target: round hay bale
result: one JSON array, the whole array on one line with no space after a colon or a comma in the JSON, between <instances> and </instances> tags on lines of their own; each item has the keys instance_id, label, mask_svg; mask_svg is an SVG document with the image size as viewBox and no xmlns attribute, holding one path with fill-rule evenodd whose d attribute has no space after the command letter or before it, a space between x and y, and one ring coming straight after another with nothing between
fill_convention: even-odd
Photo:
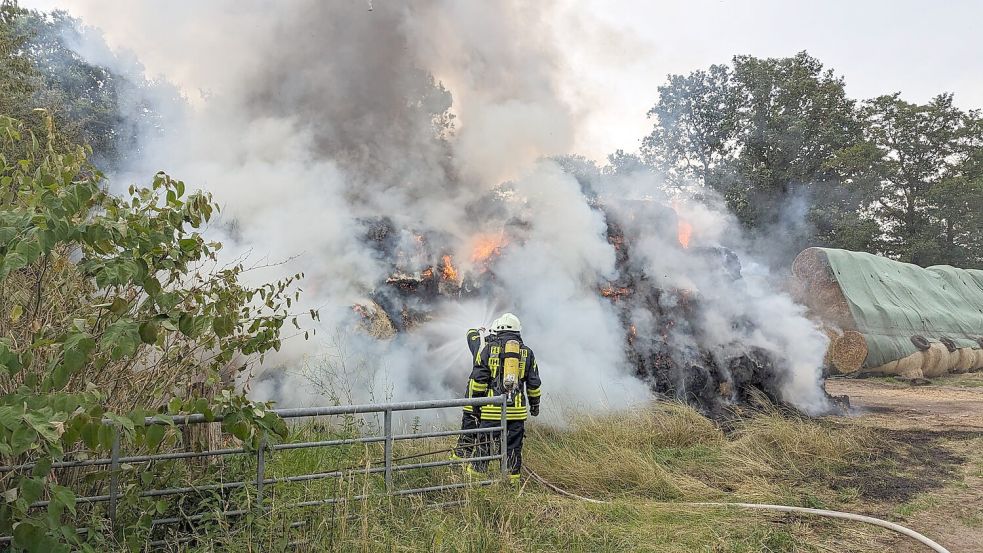
<instances>
[{"instance_id":1,"label":"round hay bale","mask_svg":"<svg viewBox=\"0 0 983 553\"><path fill-rule=\"evenodd\" d=\"M983 370L983 349L977 349L979 350L974 350L976 358L975 364L972 370L976 371Z\"/></svg>"},{"instance_id":2,"label":"round hay bale","mask_svg":"<svg viewBox=\"0 0 983 553\"><path fill-rule=\"evenodd\" d=\"M842 334L836 328L824 325L820 330L828 337L828 342L823 362L825 367L833 367L831 355L832 355L832 343Z\"/></svg>"},{"instance_id":3,"label":"round hay bale","mask_svg":"<svg viewBox=\"0 0 983 553\"><path fill-rule=\"evenodd\" d=\"M879 374L877 373L895 375L900 374L899 369L900 360L894 360L879 366L869 369L862 369L862 372L866 373Z\"/></svg>"},{"instance_id":4,"label":"round hay bale","mask_svg":"<svg viewBox=\"0 0 983 553\"><path fill-rule=\"evenodd\" d=\"M848 330L832 342L830 356L832 366L842 373L850 373L858 371L862 366L867 357L868 349L864 336L859 332Z\"/></svg>"},{"instance_id":5,"label":"round hay bale","mask_svg":"<svg viewBox=\"0 0 983 553\"><path fill-rule=\"evenodd\" d=\"M948 364L949 353L947 348L942 344L938 342L932 342L928 350L922 351L923 357L922 372L926 378L933 378L945 374Z\"/></svg>"},{"instance_id":6,"label":"round hay bale","mask_svg":"<svg viewBox=\"0 0 983 553\"><path fill-rule=\"evenodd\" d=\"M836 305L829 309L827 311L826 317L829 322L845 330L858 330L857 326L850 311L848 306L845 303Z\"/></svg>"},{"instance_id":7,"label":"round hay bale","mask_svg":"<svg viewBox=\"0 0 983 553\"><path fill-rule=\"evenodd\" d=\"M945 363L944 374L947 374L957 372L961 357L958 348L954 351L949 351L946 358Z\"/></svg>"},{"instance_id":8,"label":"round hay bale","mask_svg":"<svg viewBox=\"0 0 983 553\"><path fill-rule=\"evenodd\" d=\"M802 303L806 303L808 295L807 294L808 288L807 284L793 275L788 280L788 292L791 297L798 302Z\"/></svg>"},{"instance_id":9,"label":"round hay bale","mask_svg":"<svg viewBox=\"0 0 983 553\"><path fill-rule=\"evenodd\" d=\"M908 378L925 378L921 368L924 363L925 352L919 351L902 358L897 361L896 370L896 374Z\"/></svg>"},{"instance_id":10,"label":"round hay bale","mask_svg":"<svg viewBox=\"0 0 983 553\"><path fill-rule=\"evenodd\" d=\"M807 299L807 306L818 314L825 322L844 329L855 330L856 324L850 312L849 305L840 287L836 282L817 284L812 288L812 292Z\"/></svg>"},{"instance_id":11,"label":"round hay bale","mask_svg":"<svg viewBox=\"0 0 983 553\"><path fill-rule=\"evenodd\" d=\"M808 248L799 253L792 263L791 270L792 274L797 278L808 285L814 280L816 276L828 263L823 252L817 248Z\"/></svg>"},{"instance_id":12,"label":"round hay bale","mask_svg":"<svg viewBox=\"0 0 983 553\"><path fill-rule=\"evenodd\" d=\"M953 372L965 373L973 369L976 363L976 350L969 348L961 348L958 350L959 356L959 361L957 366Z\"/></svg>"},{"instance_id":13,"label":"round hay bale","mask_svg":"<svg viewBox=\"0 0 983 553\"><path fill-rule=\"evenodd\" d=\"M828 308L834 304L845 304L846 302L842 292L838 284L834 282L832 283L822 283L813 286L810 291L810 299L811 303L815 304L817 308Z\"/></svg>"}]
</instances>

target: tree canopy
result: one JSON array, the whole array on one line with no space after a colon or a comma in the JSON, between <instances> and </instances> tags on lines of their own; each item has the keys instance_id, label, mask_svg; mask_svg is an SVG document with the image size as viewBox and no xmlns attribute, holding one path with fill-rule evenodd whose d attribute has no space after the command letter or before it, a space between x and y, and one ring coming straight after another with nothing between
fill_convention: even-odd
<instances>
[{"instance_id":1,"label":"tree canopy","mask_svg":"<svg viewBox=\"0 0 983 553\"><path fill-rule=\"evenodd\" d=\"M791 236L796 250L815 245L870 251L917 264L950 264L975 268L983 264L979 210L981 205L980 164L983 129L979 112L957 109L950 94L941 94L924 105L908 103L897 93L859 102L846 94L844 79L804 51L789 58L734 57L730 65L719 64L684 75L670 75L649 115L655 125L642 144L643 161L664 173L672 186L705 186L719 192L746 228L760 234L779 232L799 205L810 232L804 236Z\"/></svg>"}]
</instances>

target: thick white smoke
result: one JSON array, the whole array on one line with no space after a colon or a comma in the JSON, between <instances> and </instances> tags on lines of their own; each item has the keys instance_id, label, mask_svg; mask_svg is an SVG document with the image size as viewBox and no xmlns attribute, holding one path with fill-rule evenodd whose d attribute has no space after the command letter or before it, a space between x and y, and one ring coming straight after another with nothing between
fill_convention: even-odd
<instances>
[{"instance_id":1,"label":"thick white smoke","mask_svg":"<svg viewBox=\"0 0 983 553\"><path fill-rule=\"evenodd\" d=\"M306 272L304 300L323 315L317 340L292 340L255 380L252 394L290 404L321 403L326 392L344 401L403 400L459 396L470 368L463 332L470 326L486 325L503 310L515 311L523 319L525 340L536 350L545 384L547 414L565 407L620 408L648 397L648 388L625 358L625 331L613 306L595 292L615 271L615 250L607 241L604 214L592 206L575 178L543 158L569 152L580 121L558 88L563 66L549 27L551 3L425 1L402 5L377 3L371 12L359 1L299 1L274 4L258 1L120 3L110 10L102 3L81 2L72 12L103 31L112 55L94 31L78 50L96 61L131 73L140 59L148 76L173 82L185 96L175 103L172 95L156 99L164 128L149 130L142 140L142 156L113 179L118 188L162 170L213 193L224 208L223 220L210 231L225 242L230 259L248 254L253 262L288 260L249 274L257 282L296 272ZM382 258L364 239L366 220L390 220L405 244L421 233L433 233L467 270L469 241L478 231L508 232L513 239L496 263L496 288L486 299L448 300L416 331L381 342L360 332L351 305L365 301L393 270L393 259ZM684 256L666 257L666 235L644 218L636 220L647 271L675 287L700 289L712 306L701 330L722 351L742 342L778 353L787 366L786 399L806 408L822 403L817 371L822 359L822 338L791 301L750 279L740 297L712 282L713 269ZM709 243L734 230L725 213L688 203L681 210ZM741 317L753 319L755 332L737 333L729 322ZM656 190L648 180L645 195Z\"/></svg>"}]
</instances>

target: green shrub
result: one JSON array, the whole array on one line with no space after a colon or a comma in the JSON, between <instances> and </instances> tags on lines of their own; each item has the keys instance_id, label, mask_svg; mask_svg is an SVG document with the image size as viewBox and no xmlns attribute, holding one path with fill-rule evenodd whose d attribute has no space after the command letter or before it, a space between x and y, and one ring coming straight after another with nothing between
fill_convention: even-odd
<instances>
[{"instance_id":1,"label":"green shrub","mask_svg":"<svg viewBox=\"0 0 983 553\"><path fill-rule=\"evenodd\" d=\"M0 115L0 438L0 460L6 465L30 464L34 466L0 474L4 492L0 508L0 534L14 534L14 549L54 551L89 547L75 531L78 512L70 475L55 482L50 465L69 456L104 454L113 444L113 428L102 423L105 417L113 421L126 445L148 451L158 451L174 433L161 425L144 426L144 417L157 414L167 424L170 414L187 413L224 416L223 428L250 447L258 446L260 434L285 436L287 428L275 414L230 390L236 373L281 346L280 330L289 318L297 326L297 315L288 312L298 297L291 287L301 274L253 289L241 285L242 264L218 267L219 244L206 240L200 232L218 209L207 192L186 193L185 184L159 172L147 188L131 187L127 196L112 195L103 187L101 174L86 162L86 149L57 150L50 139L42 143L18 121ZM127 523L144 528L161 504L134 502L137 511ZM50 501L44 509L30 507L38 500ZM130 528L124 535L138 539L141 533ZM227 389L213 398L203 390Z\"/></svg>"}]
</instances>

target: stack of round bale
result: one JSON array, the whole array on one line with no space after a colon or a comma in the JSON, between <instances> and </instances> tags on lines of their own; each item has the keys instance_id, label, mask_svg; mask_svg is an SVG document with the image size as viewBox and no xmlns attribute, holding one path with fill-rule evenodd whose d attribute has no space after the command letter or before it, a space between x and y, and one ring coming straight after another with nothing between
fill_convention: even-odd
<instances>
[{"instance_id":1,"label":"stack of round bale","mask_svg":"<svg viewBox=\"0 0 983 553\"><path fill-rule=\"evenodd\" d=\"M799 254L792 264L791 291L798 301L808 307L810 316L821 323L830 340L825 361L832 373L863 373L895 375L910 378L931 378L946 374L983 370L983 288L979 287L983 272L962 270L949 267L924 269L862 253L810 247ZM966 273L971 278L959 277L971 283L964 287L947 286L944 280L935 277L935 273L926 277L925 282L941 281L933 290L892 289L892 284L906 280L891 280L892 264L896 264L899 273L910 274L920 271L942 271ZM921 305L928 311L937 310L940 297L966 310L965 322L958 329L944 328L947 317L934 317L932 312L918 312ZM859 304L882 314L905 313L907 317L898 317L897 325L871 325L854 317ZM874 342L895 344L896 358L885 357L883 347L875 357L870 351ZM879 275L870 267L884 267L886 275ZM834 254L839 262L834 270L829 256ZM858 256L856 268L849 262L851 256ZM864 285L851 287L845 278ZM932 322L942 320L938 328L932 328ZM934 299L920 303L920 298ZM943 315L950 316L951 308Z\"/></svg>"}]
</instances>

